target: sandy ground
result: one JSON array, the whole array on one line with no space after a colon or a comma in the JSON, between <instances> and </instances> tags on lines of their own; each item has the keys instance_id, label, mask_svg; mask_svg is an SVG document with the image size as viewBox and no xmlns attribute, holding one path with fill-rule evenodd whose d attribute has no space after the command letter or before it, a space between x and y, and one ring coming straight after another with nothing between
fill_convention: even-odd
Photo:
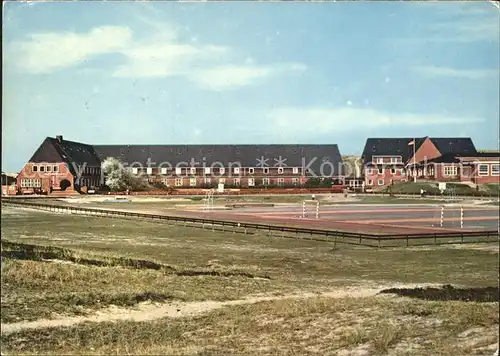
<instances>
[{"instance_id":1,"label":"sandy ground","mask_svg":"<svg viewBox=\"0 0 500 356\"><path fill-rule=\"evenodd\" d=\"M111 306L103 310L94 313L88 316L78 316L66 317L62 316L54 319L42 319L35 321L25 322L27 321L5 324L1 324L1 334L8 334L13 333L28 329L34 329L58 327L67 327L86 322L135 321L150 321L165 318L179 318L203 314L213 310L228 306L258 303L268 301L288 299L302 299L318 297L337 298L362 298L375 296L384 289L391 288L439 287L438 284L398 285L391 284L386 286L358 287L343 287L330 291L318 293L305 292L301 293L277 296L255 296L244 299L221 302L213 301L154 303L148 302L139 304L133 308L120 308L115 306ZM386 294L380 298L394 297Z\"/></svg>"}]
</instances>

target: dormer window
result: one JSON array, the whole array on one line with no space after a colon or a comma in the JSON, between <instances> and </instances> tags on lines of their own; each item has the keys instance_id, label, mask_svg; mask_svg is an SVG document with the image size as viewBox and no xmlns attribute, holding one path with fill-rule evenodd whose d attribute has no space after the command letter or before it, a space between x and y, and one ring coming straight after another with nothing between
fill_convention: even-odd
<instances>
[{"instance_id":1,"label":"dormer window","mask_svg":"<svg viewBox=\"0 0 500 356\"><path fill-rule=\"evenodd\" d=\"M40 166L39 169L40 172L44 172L45 170L45 166Z\"/></svg>"},{"instance_id":2,"label":"dormer window","mask_svg":"<svg viewBox=\"0 0 500 356\"><path fill-rule=\"evenodd\" d=\"M278 170L278 174L283 174L284 169L281 167L279 167Z\"/></svg>"},{"instance_id":3,"label":"dormer window","mask_svg":"<svg viewBox=\"0 0 500 356\"><path fill-rule=\"evenodd\" d=\"M33 172L37 172L38 170L38 166L34 165L33 168Z\"/></svg>"}]
</instances>

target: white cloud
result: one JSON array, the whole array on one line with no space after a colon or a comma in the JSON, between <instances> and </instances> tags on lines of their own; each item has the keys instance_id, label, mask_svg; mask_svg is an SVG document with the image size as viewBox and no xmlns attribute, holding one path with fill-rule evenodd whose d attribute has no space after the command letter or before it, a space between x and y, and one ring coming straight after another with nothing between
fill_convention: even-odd
<instances>
[{"instance_id":1,"label":"white cloud","mask_svg":"<svg viewBox=\"0 0 500 356\"><path fill-rule=\"evenodd\" d=\"M351 107L327 108L317 107L319 108L279 108L271 110L267 115L268 122L274 131L286 136L292 136L296 134L320 134L358 131L362 129L366 130L386 128L430 126L435 125L460 125L485 121L481 118L471 117L460 117L439 115L430 115L407 113L388 113L372 109L368 109Z\"/></svg>"},{"instance_id":2,"label":"white cloud","mask_svg":"<svg viewBox=\"0 0 500 356\"><path fill-rule=\"evenodd\" d=\"M132 31L126 27L120 27L106 26L93 29L87 33L64 32L58 33L40 33L31 35L29 40L11 43L10 47L11 53L10 57L12 61L16 60L18 66L31 73L47 73L59 69L70 67L89 59L97 55L107 53L112 53L124 49L131 40L132 36Z\"/></svg>"},{"instance_id":3,"label":"white cloud","mask_svg":"<svg viewBox=\"0 0 500 356\"><path fill-rule=\"evenodd\" d=\"M492 77L497 77L499 73L499 70L489 69L457 69L448 67L436 66L416 66L412 68L415 71L431 77L450 77L472 79L478 79Z\"/></svg>"},{"instance_id":4,"label":"white cloud","mask_svg":"<svg viewBox=\"0 0 500 356\"><path fill-rule=\"evenodd\" d=\"M100 71L114 77L131 78L183 76L205 89L212 90L225 90L253 84L259 80L276 74L306 69L302 64L283 64L255 65L255 60L246 54L239 55L227 47L180 39L179 29L156 19L161 15L152 13L150 17L140 15L136 18L142 26L138 32L126 27L97 27L86 33L62 32L31 34L28 39L11 43L9 57L14 64L14 58L23 58L18 64L22 70L33 73L48 73L82 64L87 60L100 55L113 53L121 55L124 60L113 68ZM80 71L89 69L84 67Z\"/></svg>"},{"instance_id":5,"label":"white cloud","mask_svg":"<svg viewBox=\"0 0 500 356\"><path fill-rule=\"evenodd\" d=\"M198 71L191 75L190 78L201 86L208 89L215 90L227 90L256 83L261 79L269 76L291 71L301 71L307 69L303 65L291 63L293 64L284 64L269 66L260 66L248 65L238 66L232 65L220 66Z\"/></svg>"}]
</instances>

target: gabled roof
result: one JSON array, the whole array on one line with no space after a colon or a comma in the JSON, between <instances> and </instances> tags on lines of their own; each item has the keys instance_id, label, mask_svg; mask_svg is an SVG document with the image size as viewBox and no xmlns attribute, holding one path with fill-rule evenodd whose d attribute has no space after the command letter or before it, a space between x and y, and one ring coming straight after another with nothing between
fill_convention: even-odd
<instances>
[{"instance_id":1,"label":"gabled roof","mask_svg":"<svg viewBox=\"0 0 500 356\"><path fill-rule=\"evenodd\" d=\"M365 144L364 151L363 149L362 157L365 163L371 162L373 156L381 155L402 156L403 162L407 161L413 153L413 147L408 144L415 138L368 138ZM415 149L417 150L424 140L417 138L416 141L416 145Z\"/></svg>"},{"instance_id":2,"label":"gabled roof","mask_svg":"<svg viewBox=\"0 0 500 356\"><path fill-rule=\"evenodd\" d=\"M204 165L208 167L219 162L227 166L227 162L232 162L235 166L239 164L243 167L259 167L259 160L263 160L270 167L278 167L280 158L284 166L293 167L308 166L311 161L313 162L310 166L312 170L318 174L323 161L330 161L335 168L334 175L339 174L338 166L343 162L337 145L309 145L287 144L279 145L275 144L267 145L217 145L213 144L199 145L189 145L95 145L94 149L98 157L102 160L108 157L114 157L129 165L133 163L148 167L148 158L152 167L158 166L167 161L172 167L182 163L188 166L194 161L196 166L200 167ZM324 174L330 174L330 167L324 166Z\"/></svg>"},{"instance_id":3,"label":"gabled roof","mask_svg":"<svg viewBox=\"0 0 500 356\"><path fill-rule=\"evenodd\" d=\"M29 161L33 163L52 162L65 162L72 168L73 164L80 166L85 164L89 167L100 167L100 161L91 145L81 143L72 141L68 141L63 139L59 140L55 138L47 137L34 154Z\"/></svg>"},{"instance_id":4,"label":"gabled roof","mask_svg":"<svg viewBox=\"0 0 500 356\"><path fill-rule=\"evenodd\" d=\"M453 153L462 155L471 154L476 154L477 152L471 138L431 138L432 143L435 145L439 152L443 155L447 153Z\"/></svg>"},{"instance_id":5,"label":"gabled roof","mask_svg":"<svg viewBox=\"0 0 500 356\"><path fill-rule=\"evenodd\" d=\"M407 138L368 138L364 147L363 156L365 163L371 162L373 156L382 155L398 155L402 156L403 163L413 156L413 146L408 145L414 138ZM467 155L476 154L477 152L471 138L447 138L439 137L437 138L429 138L441 154L458 154ZM415 138L415 152L419 149L428 137L422 137L420 138Z\"/></svg>"}]
</instances>

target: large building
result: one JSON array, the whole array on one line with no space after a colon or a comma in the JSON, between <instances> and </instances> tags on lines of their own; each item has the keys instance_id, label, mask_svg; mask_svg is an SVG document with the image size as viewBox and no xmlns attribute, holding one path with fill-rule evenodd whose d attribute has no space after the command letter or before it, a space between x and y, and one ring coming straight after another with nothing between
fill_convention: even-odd
<instances>
[{"instance_id":1,"label":"large building","mask_svg":"<svg viewBox=\"0 0 500 356\"><path fill-rule=\"evenodd\" d=\"M478 152L470 138L405 138L371 138L367 139L362 156L364 167L365 187L385 186L398 181L418 180L471 182L479 184L499 181L499 173L500 153L496 152L482 153Z\"/></svg>"},{"instance_id":2,"label":"large building","mask_svg":"<svg viewBox=\"0 0 500 356\"><path fill-rule=\"evenodd\" d=\"M171 187L213 187L221 183L228 187L300 186L313 177L328 177L341 182L343 178L342 160L337 144L323 145L91 145L65 140L61 135L55 138L46 138L30 160L23 168L18 177L18 185L22 191L40 191L44 192L80 190L84 187L92 188L100 186L103 182L101 174L101 164L107 157L113 157L118 159L135 174L143 176L151 183L155 182Z\"/></svg>"}]
</instances>

